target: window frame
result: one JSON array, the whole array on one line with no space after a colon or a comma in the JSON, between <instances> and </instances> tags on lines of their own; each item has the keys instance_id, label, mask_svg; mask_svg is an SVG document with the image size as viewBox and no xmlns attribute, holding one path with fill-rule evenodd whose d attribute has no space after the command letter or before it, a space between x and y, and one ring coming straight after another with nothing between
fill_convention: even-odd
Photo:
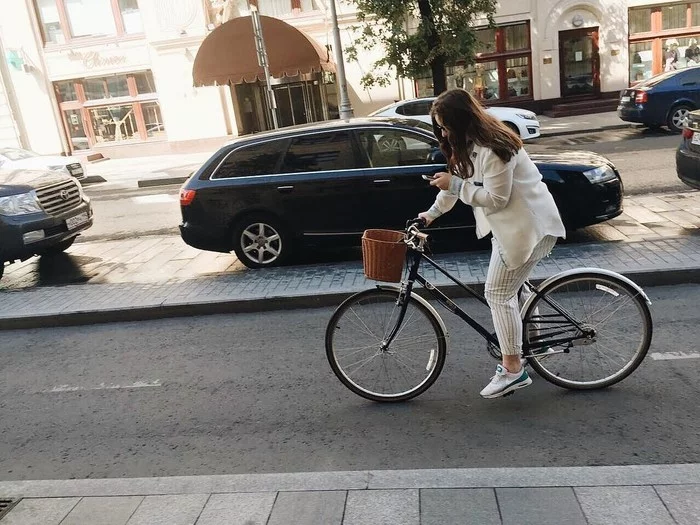
<instances>
[{"instance_id":1,"label":"window frame","mask_svg":"<svg viewBox=\"0 0 700 525\"><path fill-rule=\"evenodd\" d=\"M144 37L144 32L134 33L127 33L125 27L119 3L119 0L108 0L110 4L113 18L115 23L115 35L81 36L73 37L66 7L65 0L54 0L55 2L59 17L59 22L63 36L64 42L58 43L49 41L47 37L37 0L32 0L35 13L40 29L44 47L56 48L67 47L80 42L110 41L119 40L140 39Z\"/></svg>"}]
</instances>

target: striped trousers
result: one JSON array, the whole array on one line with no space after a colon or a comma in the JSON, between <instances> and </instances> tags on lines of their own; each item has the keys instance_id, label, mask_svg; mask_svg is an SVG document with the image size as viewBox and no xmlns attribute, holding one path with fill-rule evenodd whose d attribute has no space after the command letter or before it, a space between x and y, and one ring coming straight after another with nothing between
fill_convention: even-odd
<instances>
[{"instance_id":1,"label":"striped trousers","mask_svg":"<svg viewBox=\"0 0 700 525\"><path fill-rule=\"evenodd\" d=\"M500 248L495 238L492 238L492 253L486 279L484 295L491 309L495 329L502 354L511 355L520 355L522 348L522 320L520 314L520 309L530 296L531 292L522 286L538 262L549 254L556 243L556 237L546 235L536 246L530 258L522 266L509 270L505 265L500 254Z\"/></svg>"}]
</instances>

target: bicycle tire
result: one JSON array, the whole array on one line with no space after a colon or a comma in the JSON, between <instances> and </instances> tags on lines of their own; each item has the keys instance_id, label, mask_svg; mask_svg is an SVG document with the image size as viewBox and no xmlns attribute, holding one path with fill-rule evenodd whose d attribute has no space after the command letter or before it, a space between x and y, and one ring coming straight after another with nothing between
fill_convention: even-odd
<instances>
[{"instance_id":1,"label":"bicycle tire","mask_svg":"<svg viewBox=\"0 0 700 525\"><path fill-rule=\"evenodd\" d=\"M571 334L577 328L562 317L543 297L554 301L579 322L596 330L595 339L569 348L568 352L563 352L564 345L552 345L534 355L525 355L530 365L541 377L558 386L569 389L584 390L605 388L625 379L640 365L647 353L651 343L653 328L650 310L644 296L626 281L604 273L590 272L563 276L548 283L528 307L524 315L524 342L547 341L548 333L568 328ZM601 372L606 367L610 370L615 363L616 371L601 375L597 373L584 372L584 363L596 365ZM584 304L591 299L588 311ZM614 326L608 326L608 321L615 321ZM562 336L550 335L551 339Z\"/></svg>"},{"instance_id":2,"label":"bicycle tire","mask_svg":"<svg viewBox=\"0 0 700 525\"><path fill-rule=\"evenodd\" d=\"M332 370L341 382L354 393L369 400L380 402L392 402L405 401L423 393L436 381L442 370L446 356L446 336L435 314L413 297L409 297L406 314L398 333L388 348L382 352L380 344L389 335L397 320L400 307L397 303L399 296L398 290L371 289L355 294L347 299L336 309L327 326L325 340L327 357ZM388 386L379 387L379 381L388 381ZM375 379L363 379L362 375L370 376Z\"/></svg>"}]
</instances>

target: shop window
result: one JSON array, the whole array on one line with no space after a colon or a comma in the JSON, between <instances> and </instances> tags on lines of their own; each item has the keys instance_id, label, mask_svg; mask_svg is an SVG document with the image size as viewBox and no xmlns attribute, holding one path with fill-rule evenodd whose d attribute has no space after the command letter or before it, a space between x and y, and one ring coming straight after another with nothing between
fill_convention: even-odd
<instances>
[{"instance_id":1,"label":"shop window","mask_svg":"<svg viewBox=\"0 0 700 525\"><path fill-rule=\"evenodd\" d=\"M496 28L489 28L485 29L480 29L475 32L477 40L475 50L477 55L484 53L492 53L496 51Z\"/></svg>"},{"instance_id":2,"label":"shop window","mask_svg":"<svg viewBox=\"0 0 700 525\"><path fill-rule=\"evenodd\" d=\"M691 11L691 25L694 26L700 26L700 2L690 3Z\"/></svg>"},{"instance_id":3,"label":"shop window","mask_svg":"<svg viewBox=\"0 0 700 525\"><path fill-rule=\"evenodd\" d=\"M141 105L146 129L147 136L150 138L164 138L165 134L165 128L163 124L160 108L158 102L149 102Z\"/></svg>"},{"instance_id":4,"label":"shop window","mask_svg":"<svg viewBox=\"0 0 700 525\"><path fill-rule=\"evenodd\" d=\"M529 62L529 57L518 57L520 58L507 59L506 64L507 88L509 97L524 96L530 95Z\"/></svg>"},{"instance_id":5,"label":"shop window","mask_svg":"<svg viewBox=\"0 0 700 525\"><path fill-rule=\"evenodd\" d=\"M529 26L526 24L518 24L504 27L503 31L505 35L505 50L508 51L520 50L529 48Z\"/></svg>"},{"instance_id":6,"label":"shop window","mask_svg":"<svg viewBox=\"0 0 700 525\"><path fill-rule=\"evenodd\" d=\"M635 8L629 10L629 30L630 34L647 32L651 31L651 18L652 8Z\"/></svg>"},{"instance_id":7,"label":"shop window","mask_svg":"<svg viewBox=\"0 0 700 525\"><path fill-rule=\"evenodd\" d=\"M641 81L649 78L653 75L652 70L653 62L652 45L652 41L647 41L630 44L630 81L633 83Z\"/></svg>"},{"instance_id":8,"label":"shop window","mask_svg":"<svg viewBox=\"0 0 700 525\"><path fill-rule=\"evenodd\" d=\"M64 110L64 116L73 151L90 149L89 142L83 124L80 110L71 109L71 110Z\"/></svg>"},{"instance_id":9,"label":"shop window","mask_svg":"<svg viewBox=\"0 0 700 525\"><path fill-rule=\"evenodd\" d=\"M130 95L126 75L115 75L108 77L102 77L85 79L83 83L85 94L87 100L97 100L116 97L124 97Z\"/></svg>"},{"instance_id":10,"label":"shop window","mask_svg":"<svg viewBox=\"0 0 700 525\"><path fill-rule=\"evenodd\" d=\"M320 10L317 0L257 0L257 4L260 14L269 16L278 17L292 14L299 11L304 12L315 11Z\"/></svg>"},{"instance_id":11,"label":"shop window","mask_svg":"<svg viewBox=\"0 0 700 525\"><path fill-rule=\"evenodd\" d=\"M127 105L109 106L90 109L91 120L96 142L120 142L139 139L135 114L133 105L129 104Z\"/></svg>"},{"instance_id":12,"label":"shop window","mask_svg":"<svg viewBox=\"0 0 700 525\"><path fill-rule=\"evenodd\" d=\"M125 34L137 34L143 32L143 24L137 0L119 0L119 9L123 24Z\"/></svg>"},{"instance_id":13,"label":"shop window","mask_svg":"<svg viewBox=\"0 0 700 525\"><path fill-rule=\"evenodd\" d=\"M138 94L145 94L156 93L155 85L152 73L149 71L146 72L134 74Z\"/></svg>"},{"instance_id":14,"label":"shop window","mask_svg":"<svg viewBox=\"0 0 700 525\"><path fill-rule=\"evenodd\" d=\"M57 82L55 85L61 103L62 102L77 101L78 99L77 93L75 87L75 83L72 81L65 81L63 82Z\"/></svg>"},{"instance_id":15,"label":"shop window","mask_svg":"<svg viewBox=\"0 0 700 525\"><path fill-rule=\"evenodd\" d=\"M677 4L673 5L664 6L661 8L662 18L662 29L678 29L687 27L687 4Z\"/></svg>"}]
</instances>

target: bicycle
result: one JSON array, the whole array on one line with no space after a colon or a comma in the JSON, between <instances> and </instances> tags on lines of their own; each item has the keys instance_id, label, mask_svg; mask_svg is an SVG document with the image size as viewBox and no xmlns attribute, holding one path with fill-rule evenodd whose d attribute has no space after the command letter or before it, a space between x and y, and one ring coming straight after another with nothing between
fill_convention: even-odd
<instances>
[{"instance_id":1,"label":"bicycle","mask_svg":"<svg viewBox=\"0 0 700 525\"><path fill-rule=\"evenodd\" d=\"M458 316L486 339L488 352L495 358L501 359L497 337L475 320L419 272L420 263L427 262L469 294L489 307L483 295L461 282L424 253L428 234L420 231L421 219L409 220L403 234L406 251L407 275L399 285L379 284L374 288L356 293L340 304L329 321L325 336L326 354L333 372L348 389L367 399L382 402L405 401L420 395L433 385L443 369L447 355L448 330L437 310L413 289L417 282L442 306ZM525 282L530 295L521 308L523 323L523 359L544 379L560 387L577 390L605 388L625 379L641 364L651 344L652 333L651 302L640 286L618 273L598 268L579 268L561 272L545 280L538 286Z\"/></svg>"}]
</instances>

